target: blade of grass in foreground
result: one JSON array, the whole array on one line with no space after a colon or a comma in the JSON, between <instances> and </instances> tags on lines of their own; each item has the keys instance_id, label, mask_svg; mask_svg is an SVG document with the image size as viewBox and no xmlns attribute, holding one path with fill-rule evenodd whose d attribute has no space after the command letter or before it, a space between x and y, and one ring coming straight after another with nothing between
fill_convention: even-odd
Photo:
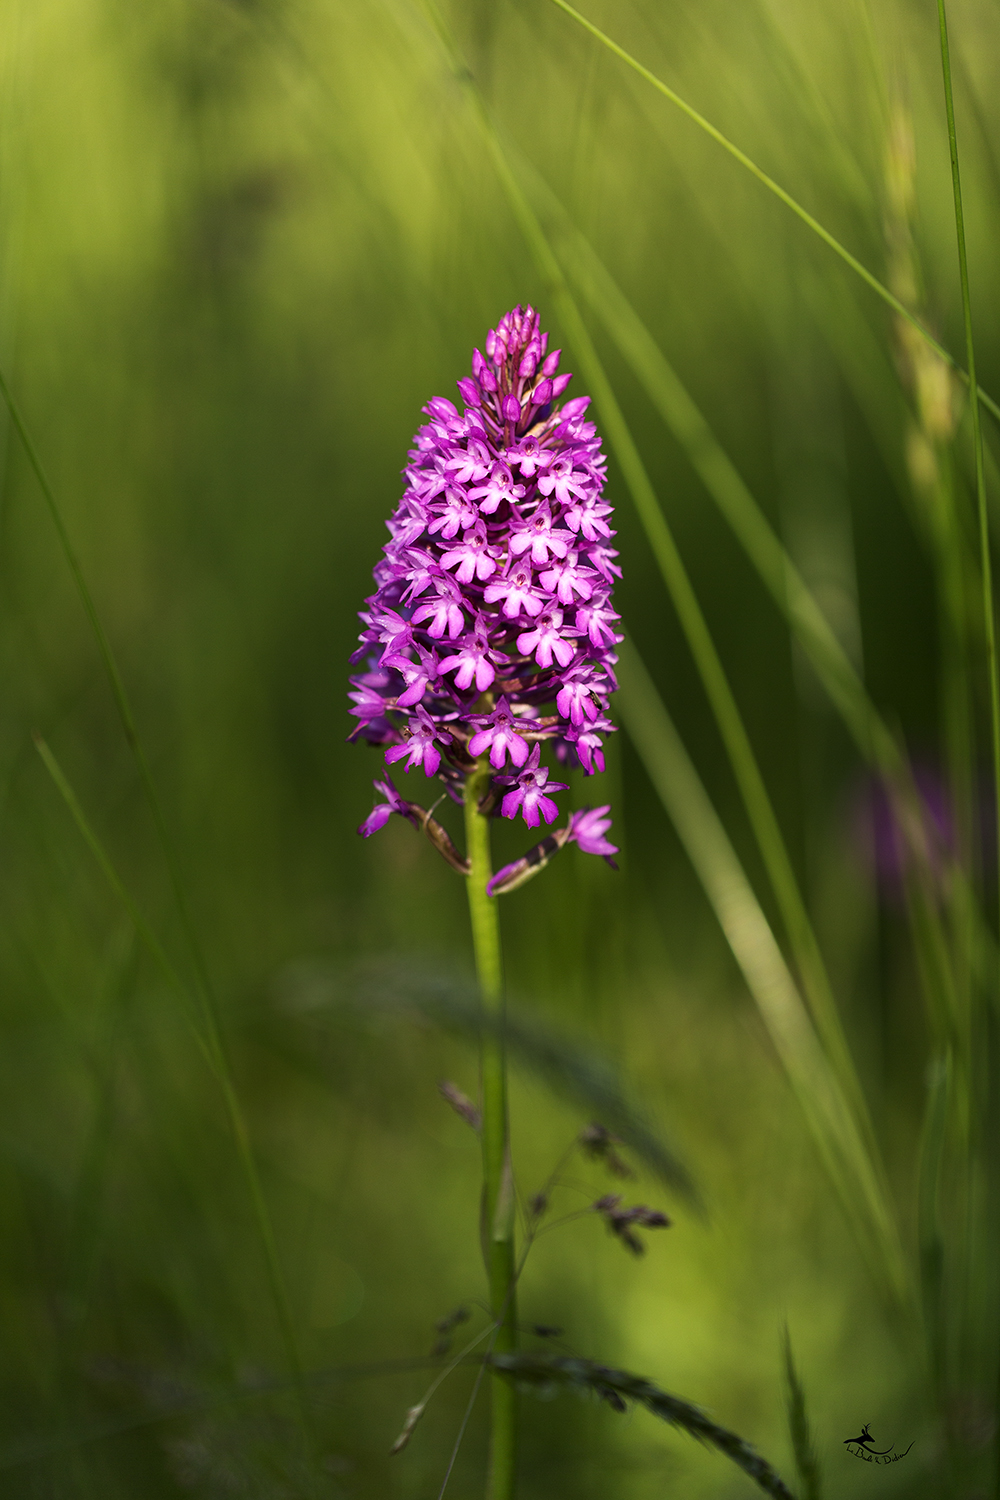
<instances>
[{"instance_id":1,"label":"blade of grass in foreground","mask_svg":"<svg viewBox=\"0 0 1000 1500\"><path fill-rule=\"evenodd\" d=\"M809 1002L818 1020L839 1085L839 1098L848 1101L853 1122L872 1157L878 1153L863 1094L847 1044L826 970L784 840L734 696L685 567L618 402L558 262L508 160L487 107L434 0L425 0L424 7L448 57L455 78L465 89L513 211L546 284L600 410L604 426L627 483L689 645L717 723L784 921Z\"/></svg>"},{"instance_id":2,"label":"blade of grass in foreground","mask_svg":"<svg viewBox=\"0 0 1000 1500\"><path fill-rule=\"evenodd\" d=\"M909 1296L909 1278L880 1165L870 1153L839 1082L817 1038L805 1004L723 826L636 649L626 640L622 646L618 671L621 688L619 703L623 723L696 871L778 1053L847 1216L873 1264L885 1274L894 1293L904 1302Z\"/></svg>"},{"instance_id":3,"label":"blade of grass in foreground","mask_svg":"<svg viewBox=\"0 0 1000 1500\"><path fill-rule=\"evenodd\" d=\"M186 1002L193 1002L193 1016L199 1017L203 1031L194 1023L197 1042L221 1089L260 1236L279 1325L298 1401L304 1431L311 1444L312 1424L302 1385L302 1367L269 1213L263 1193L246 1124L220 1034L212 1023L212 1014L206 1012L178 972L124 884L49 746L39 734L34 735L37 750L106 880L129 914L137 934L170 987Z\"/></svg>"},{"instance_id":4,"label":"blade of grass in foreground","mask_svg":"<svg viewBox=\"0 0 1000 1500\"><path fill-rule=\"evenodd\" d=\"M915 328L922 338L969 384L969 375L892 292L886 287L812 215L745 153L665 83L565 0L551 1L678 108L725 150L781 201L822 240L888 305ZM1000 421L1000 406L981 387L977 387L978 400Z\"/></svg>"}]
</instances>

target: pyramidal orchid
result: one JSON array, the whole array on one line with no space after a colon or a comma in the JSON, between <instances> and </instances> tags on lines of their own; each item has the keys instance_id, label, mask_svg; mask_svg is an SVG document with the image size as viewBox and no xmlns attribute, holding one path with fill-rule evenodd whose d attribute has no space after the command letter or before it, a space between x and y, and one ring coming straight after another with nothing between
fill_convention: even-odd
<instances>
[{"instance_id":1,"label":"pyramidal orchid","mask_svg":"<svg viewBox=\"0 0 1000 1500\"><path fill-rule=\"evenodd\" d=\"M462 856L432 811L403 798L387 774L374 783L380 799L358 830L368 838L396 813L428 836L450 865L466 877L482 1009L480 1128L484 1177L483 1225L496 1356L516 1348L513 1188L509 1157L502 964L495 899L529 880L569 841L615 865L608 806L575 811L516 862L492 874L489 827L492 817L522 818L530 830L557 822L557 795L569 789L542 760L543 749L563 768L602 771L620 634L611 594L619 570L605 491L606 465L585 396L559 403L570 381L531 307L515 307L487 334L484 353L474 350L470 375L457 381L462 409L441 396L428 401L403 473L405 489L388 524L389 539L374 570L375 592L366 600L351 695L356 726L349 738L383 747L385 763L436 778L465 811L466 853ZM514 1493L516 1458L515 1390L504 1374L493 1373L489 1500L509 1500Z\"/></svg>"},{"instance_id":2,"label":"pyramidal orchid","mask_svg":"<svg viewBox=\"0 0 1000 1500\"><path fill-rule=\"evenodd\" d=\"M359 646L352 659L364 669L351 679L355 729L351 737L385 747L385 760L441 778L457 801L484 756L495 775L486 795L507 789L494 807L506 818L522 816L530 828L556 821L559 807L551 794L567 787L541 770L538 756L546 743L562 766L604 770L603 737L614 727L608 717L609 694L614 691L618 617L611 602L614 578L620 575L605 496L605 462L585 396L559 404L572 376L558 373L560 350L550 352L536 312L517 307L486 336L486 355L474 351L471 376L457 381L463 410L441 396L429 401L404 472L405 490L388 525L390 538L374 571L376 590L366 602ZM366 837L402 807L388 803L360 826ZM615 852L605 839L600 853Z\"/></svg>"}]
</instances>

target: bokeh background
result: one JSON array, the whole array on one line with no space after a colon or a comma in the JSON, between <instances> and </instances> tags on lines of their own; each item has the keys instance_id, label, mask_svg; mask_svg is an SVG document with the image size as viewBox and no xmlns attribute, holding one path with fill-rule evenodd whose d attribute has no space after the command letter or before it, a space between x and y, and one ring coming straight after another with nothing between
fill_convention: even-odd
<instances>
[{"instance_id":1,"label":"bokeh background","mask_svg":"<svg viewBox=\"0 0 1000 1500\"><path fill-rule=\"evenodd\" d=\"M149 958L35 750L31 731L44 735L129 891L186 978L192 967L159 842L94 641L39 486L6 413L0 423L0 997L0 1293L3 1493L12 1496L436 1496L474 1376L461 1368L442 1390L404 1455L387 1450L430 1374L377 1364L427 1356L437 1318L482 1296L476 1138L437 1096L439 1077L476 1093L475 1047L406 999L408 986L465 985L472 960L462 882L403 824L359 841L378 755L347 743L346 662L422 402L448 394L502 311L531 300L560 344L567 340L434 29L409 0L5 0L0 10L0 363L35 441L131 696L209 972L273 1227L315 1430L303 1440L256 1221L220 1091L187 1008ZM524 1273L523 1319L561 1326L573 1350L650 1376L750 1439L794 1482L782 1376L781 1333L788 1324L830 1495L926 1493L942 1444L914 1318L892 1308L831 1189L776 1054L686 856L628 737L616 735L598 791L574 779L573 799L613 803L620 873L570 850L502 907L510 996L520 1013L619 1075L692 1171L706 1207L701 1217L648 1176L627 1189L675 1218L635 1261L590 1218L542 1240ZM785 541L879 705L932 779L943 766L941 652L928 469L939 441L893 316L806 228L651 88L545 0L447 0L446 16L503 133L532 163L628 297ZM788 0L593 0L587 13L722 128L902 295L957 354L963 339L935 13L927 4ZM856 753L736 541L599 319L585 315L676 536L733 684L814 918L883 1149L908 1251L928 1052L926 1024L898 889L876 878L863 834L868 783ZM751 1481L681 1432L567 1397L523 1400L525 1497L750 1496ZM770 917L774 904L707 701L614 457L610 463L623 568L618 605ZM951 20L981 381L1000 390L997 263L1000 67L995 11L981 0L956 0ZM590 1113L554 1079L514 1070L514 1154L524 1192L533 1191ZM968 421L938 367L965 534L974 557ZM913 1454L889 1471L859 1471L842 1444L865 1424ZM450 1493L479 1493L486 1438L481 1406L462 1445ZM990 1390L967 1391L967 1449L989 1441ZM581 1163L567 1207L615 1186ZM973 652L973 708L982 723L986 679ZM503 827L499 857L521 853L525 834ZM391 965L393 1004L370 967Z\"/></svg>"}]
</instances>

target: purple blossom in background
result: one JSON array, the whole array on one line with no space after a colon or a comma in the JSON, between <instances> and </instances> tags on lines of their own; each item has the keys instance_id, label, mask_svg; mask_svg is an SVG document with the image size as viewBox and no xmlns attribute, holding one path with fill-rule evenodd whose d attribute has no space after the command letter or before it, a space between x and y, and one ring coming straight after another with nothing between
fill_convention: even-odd
<instances>
[{"instance_id":1,"label":"purple blossom in background","mask_svg":"<svg viewBox=\"0 0 1000 1500\"><path fill-rule=\"evenodd\" d=\"M586 419L589 397L557 404L572 376L557 373L561 351L549 352L534 309L518 307L504 316L473 355L471 375L458 381L463 411L441 396L429 401L404 473L405 490L388 525L390 538L374 571L376 589L361 615L364 628L352 660L364 667L351 681L355 728L350 737L385 747L385 760L440 777L456 800L478 757L487 756L496 777L499 812L535 827L559 814L552 792L567 790L539 762L545 741L564 767L603 770L602 736L614 729L607 712L615 677L618 616L611 601L613 580L620 575L604 493L605 461L594 425ZM610 824L607 807L574 813L560 839L607 858L616 851L604 836ZM378 781L383 801L361 827L367 836L408 805Z\"/></svg>"},{"instance_id":2,"label":"purple blossom in background","mask_svg":"<svg viewBox=\"0 0 1000 1500\"><path fill-rule=\"evenodd\" d=\"M916 873L920 864L900 817L905 817L906 802L883 781L872 776L857 787L853 795L853 835L857 853L870 868L884 897L896 906L905 901L907 879ZM945 776L930 764L918 764L912 767L912 786L919 823L917 835L925 850L932 886L942 893L958 851L955 813ZM988 838L993 825L985 805L976 820L983 825L977 832L982 845L984 832Z\"/></svg>"}]
</instances>

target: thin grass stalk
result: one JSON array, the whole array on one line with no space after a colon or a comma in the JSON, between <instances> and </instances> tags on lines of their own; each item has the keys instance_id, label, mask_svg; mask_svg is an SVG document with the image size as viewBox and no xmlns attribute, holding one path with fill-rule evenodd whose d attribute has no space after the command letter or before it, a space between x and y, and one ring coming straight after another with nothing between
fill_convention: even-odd
<instances>
[{"instance_id":1,"label":"thin grass stalk","mask_svg":"<svg viewBox=\"0 0 1000 1500\"><path fill-rule=\"evenodd\" d=\"M505 1004L498 906L486 889L492 874L490 842L490 812L480 810L480 802L489 792L492 771L485 756L466 782L464 797L467 858L470 864L467 886L475 959L484 1019L481 1036L483 1198L482 1223L491 1312L498 1323L494 1348L505 1355L516 1350L516 1321L514 1215L515 1199L510 1158L505 1035ZM491 1429L487 1500L512 1500L516 1483L516 1391L512 1383L496 1371L491 1374Z\"/></svg>"},{"instance_id":2,"label":"thin grass stalk","mask_svg":"<svg viewBox=\"0 0 1000 1500\"><path fill-rule=\"evenodd\" d=\"M484 103L432 0L427 5L456 74L468 91L502 183L602 413L604 423L695 660L726 749L771 882L816 1021L852 1107L873 1150L874 1139L863 1094L849 1052L823 960L772 805L738 707L682 559L622 413L553 251L511 168Z\"/></svg>"},{"instance_id":3,"label":"thin grass stalk","mask_svg":"<svg viewBox=\"0 0 1000 1500\"><path fill-rule=\"evenodd\" d=\"M982 605L989 677L994 785L997 825L997 857L1000 861L1000 686L997 675L996 636L982 434L979 407L963 204L956 128L945 0L938 0L940 44L953 189L954 206L967 360L975 470L982 584Z\"/></svg>"},{"instance_id":4,"label":"thin grass stalk","mask_svg":"<svg viewBox=\"0 0 1000 1500\"><path fill-rule=\"evenodd\" d=\"M825 243L888 305L915 328L920 335L957 373L966 384L970 383L969 375L904 304L814 217L745 153L672 89L599 28L565 0L551 1L672 103L725 150L782 202ZM1000 422L1000 406L981 387L976 386L976 398Z\"/></svg>"},{"instance_id":5,"label":"thin grass stalk","mask_svg":"<svg viewBox=\"0 0 1000 1500\"><path fill-rule=\"evenodd\" d=\"M796 1368L789 1330L786 1323L784 1331L783 1347L786 1387L786 1401L790 1435L801 1487L802 1500L822 1500L821 1471L811 1432L804 1388Z\"/></svg>"},{"instance_id":6,"label":"thin grass stalk","mask_svg":"<svg viewBox=\"0 0 1000 1500\"><path fill-rule=\"evenodd\" d=\"M767 50L775 66L784 58L784 82L794 92L805 119L820 137L812 153L813 160L832 164L836 177L860 211L870 215L873 205L872 189L831 111L829 104L810 73L803 65L798 51L790 44L786 30L780 25L768 0L757 0L756 11L765 30Z\"/></svg>"},{"instance_id":7,"label":"thin grass stalk","mask_svg":"<svg viewBox=\"0 0 1000 1500\"><path fill-rule=\"evenodd\" d=\"M129 749L133 756L165 860L183 930L208 1004L214 1006L211 984L203 954L190 913L180 869L136 724L129 696L61 512L37 451L4 376L0 370L0 391L40 487L58 536L59 542L96 641Z\"/></svg>"},{"instance_id":8,"label":"thin grass stalk","mask_svg":"<svg viewBox=\"0 0 1000 1500\"><path fill-rule=\"evenodd\" d=\"M955 824L954 868L965 871L967 878L948 881L946 888L954 980L955 1015L949 1020L956 1053L955 1071L959 1086L955 1090L960 1145L953 1164L954 1171L968 1183L974 1130L973 1111L973 1040L975 1025L973 982L975 967L973 949L977 935L972 876L974 866L972 801L973 797L974 759L967 654L967 614L965 598L965 549L957 507L958 494L955 466L947 457L937 486L942 533L938 559L942 652L942 699L948 784Z\"/></svg>"},{"instance_id":9,"label":"thin grass stalk","mask_svg":"<svg viewBox=\"0 0 1000 1500\"><path fill-rule=\"evenodd\" d=\"M927 1095L918 1154L917 1211L917 1231L922 1319L925 1346L933 1392L939 1408L943 1405L947 1379L947 1323L944 1294L945 1244L941 1206L942 1168L945 1158L950 1093L953 1087L951 1055L946 1051L933 1058L928 1072Z\"/></svg>"},{"instance_id":10,"label":"thin grass stalk","mask_svg":"<svg viewBox=\"0 0 1000 1500\"><path fill-rule=\"evenodd\" d=\"M818 1040L806 1006L724 828L638 652L627 638L620 649L620 716L693 865L772 1040L845 1213L875 1270L904 1305L911 1300L910 1280L881 1164L870 1148L836 1074Z\"/></svg>"},{"instance_id":11,"label":"thin grass stalk","mask_svg":"<svg viewBox=\"0 0 1000 1500\"><path fill-rule=\"evenodd\" d=\"M44 738L36 732L34 742L40 757L107 882L126 910L138 936L168 984L187 1004L190 1000L190 991L171 961L159 940L140 911L88 819L77 796ZM206 1061L212 1062L212 1054L203 1037L195 1029L195 1035Z\"/></svg>"},{"instance_id":12,"label":"thin grass stalk","mask_svg":"<svg viewBox=\"0 0 1000 1500\"><path fill-rule=\"evenodd\" d=\"M106 880L129 914L138 935L168 984L186 1004L192 1004L192 1028L199 1048L220 1087L263 1249L270 1288L306 1438L313 1447L312 1420L305 1397L304 1376L269 1213L263 1193L244 1116L218 1029L211 1024L211 1012L206 1012L201 996L182 978L136 904L84 812L80 802L46 741L36 733L34 744Z\"/></svg>"},{"instance_id":13,"label":"thin grass stalk","mask_svg":"<svg viewBox=\"0 0 1000 1500\"><path fill-rule=\"evenodd\" d=\"M992 760L997 842L996 855L1000 862L1000 686L997 675L996 634L982 432L979 406L962 188L955 116L947 16L945 0L938 0L939 39L953 190L953 199L968 371L977 504L982 592L982 606L989 686ZM1000 1437L999 1433L994 1440L995 1492L1000 1496ZM971 1194L973 1162L968 1152L963 1176L966 1193ZM962 1271L971 1270L972 1236L968 1233ZM991 988L996 996L1000 976L994 975ZM967 1276L966 1296L972 1287ZM972 1229L968 1214L965 1228ZM1000 881L998 877L998 901L1000 897ZM971 1215L971 1200L966 1206Z\"/></svg>"}]
</instances>

